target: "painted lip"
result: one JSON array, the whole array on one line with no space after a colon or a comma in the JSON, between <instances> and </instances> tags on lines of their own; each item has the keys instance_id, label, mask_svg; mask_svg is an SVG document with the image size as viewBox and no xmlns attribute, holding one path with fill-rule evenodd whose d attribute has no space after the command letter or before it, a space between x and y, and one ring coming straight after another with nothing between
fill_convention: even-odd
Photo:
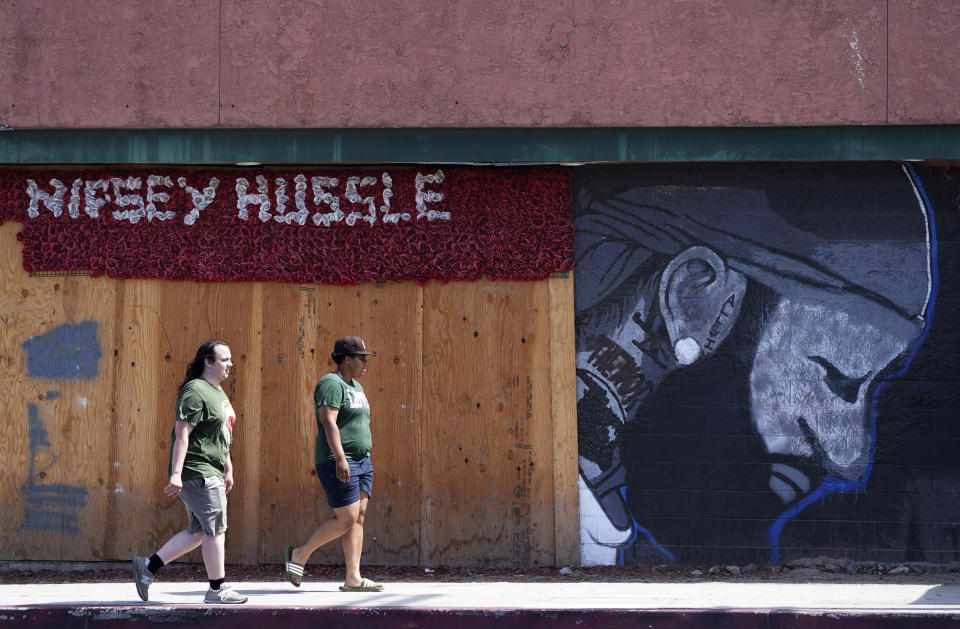
<instances>
[{"instance_id":1,"label":"painted lip","mask_svg":"<svg viewBox=\"0 0 960 629\"><path fill-rule=\"evenodd\" d=\"M792 503L799 497L806 495L811 490L811 483L807 474L797 467L784 463L773 463L771 467L771 472L769 478L769 488L780 497L784 504Z\"/></svg>"},{"instance_id":2,"label":"painted lip","mask_svg":"<svg viewBox=\"0 0 960 629\"><path fill-rule=\"evenodd\" d=\"M799 416L796 421L805 443L813 454L809 457L800 457L782 454L776 457L772 464L768 482L769 489L775 493L782 500L785 505L793 503L809 493L813 485L811 478L823 473L830 467L830 460L805 417Z\"/></svg>"},{"instance_id":3,"label":"painted lip","mask_svg":"<svg viewBox=\"0 0 960 629\"><path fill-rule=\"evenodd\" d=\"M779 453L773 453L768 457L769 467L768 485L770 490L780 498L784 505L788 505L802 499L817 487L829 473L820 461L810 457Z\"/></svg>"}]
</instances>

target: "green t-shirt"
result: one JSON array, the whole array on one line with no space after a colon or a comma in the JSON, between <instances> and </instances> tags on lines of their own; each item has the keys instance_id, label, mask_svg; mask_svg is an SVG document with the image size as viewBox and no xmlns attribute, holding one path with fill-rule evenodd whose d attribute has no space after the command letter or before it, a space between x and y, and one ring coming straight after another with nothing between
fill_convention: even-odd
<instances>
[{"instance_id":1,"label":"green t-shirt","mask_svg":"<svg viewBox=\"0 0 960 629\"><path fill-rule=\"evenodd\" d=\"M225 464L232 442L233 427L236 417L235 411L223 390L216 387L203 378L197 378L186 383L180 391L176 406L175 419L190 424L193 428L189 435L188 446L181 478L185 480L214 476L223 477ZM172 472L172 454L176 435L175 430L171 433L171 453L168 474Z\"/></svg>"},{"instance_id":2,"label":"green t-shirt","mask_svg":"<svg viewBox=\"0 0 960 629\"><path fill-rule=\"evenodd\" d=\"M359 460L368 455L372 442L370 427L370 408L361 385L354 380L352 384L346 382L335 372L331 372L320 379L314 390L314 406L318 429L315 450L315 463L335 461L334 455L327 442L321 421L319 406L327 406L339 409L336 422L339 429L341 442L344 452L348 458Z\"/></svg>"}]
</instances>

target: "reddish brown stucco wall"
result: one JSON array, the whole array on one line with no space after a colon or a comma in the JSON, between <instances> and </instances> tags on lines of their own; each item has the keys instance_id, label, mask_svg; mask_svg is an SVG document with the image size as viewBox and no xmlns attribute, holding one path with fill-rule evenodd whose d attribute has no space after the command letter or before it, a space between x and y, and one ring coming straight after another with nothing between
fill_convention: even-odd
<instances>
[{"instance_id":1,"label":"reddish brown stucco wall","mask_svg":"<svg viewBox=\"0 0 960 629\"><path fill-rule=\"evenodd\" d=\"M891 0L889 9L891 51L889 69L889 122L893 124L956 122L960 111L960 4L955 2L927 0Z\"/></svg>"},{"instance_id":2,"label":"reddish brown stucco wall","mask_svg":"<svg viewBox=\"0 0 960 629\"><path fill-rule=\"evenodd\" d=\"M365 2L280 0L268 3L245 0L181 0L172 4L147 0L11 0L0 5L0 123L13 127L299 127L709 126L960 123L960 79L958 75L960 12L953 0L688 0L664 1L500 0L415 3L391 0Z\"/></svg>"},{"instance_id":3,"label":"reddish brown stucco wall","mask_svg":"<svg viewBox=\"0 0 960 629\"><path fill-rule=\"evenodd\" d=\"M109 0L16 0L0 3L0 123L13 127L206 127L218 124L218 3L207 0L193 0L170 3L147 0L120 3Z\"/></svg>"}]
</instances>

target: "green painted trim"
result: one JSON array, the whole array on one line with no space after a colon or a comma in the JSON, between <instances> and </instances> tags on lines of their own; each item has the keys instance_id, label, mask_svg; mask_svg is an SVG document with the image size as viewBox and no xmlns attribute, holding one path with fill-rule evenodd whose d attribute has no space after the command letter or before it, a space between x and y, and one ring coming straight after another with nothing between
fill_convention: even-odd
<instances>
[{"instance_id":1,"label":"green painted trim","mask_svg":"<svg viewBox=\"0 0 960 629\"><path fill-rule=\"evenodd\" d=\"M889 126L666 128L532 128L222 129L8 129L0 131L0 164L231 164L239 162L281 163L512 163L681 162L715 161L876 160L960 160L960 125L907 125Z\"/></svg>"}]
</instances>

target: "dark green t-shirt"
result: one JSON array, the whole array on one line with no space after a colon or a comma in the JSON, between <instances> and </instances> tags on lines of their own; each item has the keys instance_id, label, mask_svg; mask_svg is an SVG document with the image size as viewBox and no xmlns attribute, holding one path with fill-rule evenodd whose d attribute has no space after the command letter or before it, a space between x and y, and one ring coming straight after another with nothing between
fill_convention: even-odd
<instances>
[{"instance_id":1,"label":"dark green t-shirt","mask_svg":"<svg viewBox=\"0 0 960 629\"><path fill-rule=\"evenodd\" d=\"M321 421L319 406L327 406L339 409L336 422L339 429L341 442L344 452L348 458L358 460L363 458L368 454L372 444L370 428L370 412L369 405L361 385L354 380L352 384L345 381L335 372L331 372L320 379L314 390L314 407L318 429L315 450L315 463L335 461L334 455L327 442Z\"/></svg>"},{"instance_id":2,"label":"dark green t-shirt","mask_svg":"<svg viewBox=\"0 0 960 629\"><path fill-rule=\"evenodd\" d=\"M203 378L197 378L186 383L180 391L176 406L175 419L190 424L193 428L189 435L187 451L181 476L182 480L214 476L224 477L225 464L232 442L233 428L236 416L233 408L224 391L216 387ZM171 452L168 474L172 472L172 454L176 435L175 430L171 433Z\"/></svg>"}]
</instances>

